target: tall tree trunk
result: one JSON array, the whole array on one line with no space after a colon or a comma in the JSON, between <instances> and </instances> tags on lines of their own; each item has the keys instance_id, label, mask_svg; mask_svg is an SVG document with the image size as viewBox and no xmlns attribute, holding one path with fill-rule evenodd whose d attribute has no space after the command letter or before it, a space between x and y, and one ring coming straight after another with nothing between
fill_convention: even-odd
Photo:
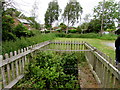
<instances>
[{"instance_id":1,"label":"tall tree trunk","mask_svg":"<svg viewBox=\"0 0 120 90\"><path fill-rule=\"evenodd\" d=\"M67 31L66 29L66 34L68 34L69 25L69 21L68 20Z\"/></svg>"}]
</instances>

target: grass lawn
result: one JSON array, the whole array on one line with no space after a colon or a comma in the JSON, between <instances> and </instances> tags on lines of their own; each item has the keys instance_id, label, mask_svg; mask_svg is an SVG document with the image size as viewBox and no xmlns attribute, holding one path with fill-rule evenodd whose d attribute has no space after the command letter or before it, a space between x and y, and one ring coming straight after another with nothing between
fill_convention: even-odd
<instances>
[{"instance_id":1,"label":"grass lawn","mask_svg":"<svg viewBox=\"0 0 120 90\"><path fill-rule=\"evenodd\" d=\"M114 43L114 40L103 40L97 39L83 38L57 38L54 40L63 40L63 41L67 40L71 40L72 42L72 40L81 41L86 41L87 42L98 49L99 50L111 57L114 61L115 59L115 52L114 48L111 47L106 45L106 44L103 43Z\"/></svg>"}]
</instances>

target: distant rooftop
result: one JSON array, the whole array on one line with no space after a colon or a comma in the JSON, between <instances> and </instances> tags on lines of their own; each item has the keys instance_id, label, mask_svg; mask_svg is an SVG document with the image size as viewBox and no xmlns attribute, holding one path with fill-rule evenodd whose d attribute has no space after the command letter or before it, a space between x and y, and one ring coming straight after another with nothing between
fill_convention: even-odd
<instances>
[{"instance_id":1,"label":"distant rooftop","mask_svg":"<svg viewBox=\"0 0 120 90\"><path fill-rule=\"evenodd\" d=\"M29 24L31 22L26 21L28 20L22 19L17 19L22 23Z\"/></svg>"}]
</instances>

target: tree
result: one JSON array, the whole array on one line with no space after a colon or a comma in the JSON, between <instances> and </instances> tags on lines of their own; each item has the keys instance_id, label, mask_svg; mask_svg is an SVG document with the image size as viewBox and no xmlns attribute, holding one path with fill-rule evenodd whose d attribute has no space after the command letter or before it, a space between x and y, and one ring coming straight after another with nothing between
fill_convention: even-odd
<instances>
[{"instance_id":1,"label":"tree","mask_svg":"<svg viewBox=\"0 0 120 90\"><path fill-rule=\"evenodd\" d=\"M66 32L67 34L68 32L68 28L71 23L73 27L74 23L75 25L75 22L79 22L79 19L81 19L81 15L83 11L81 6L79 2L76 1L78 0L70 0L69 3L68 2L64 10L63 17L66 22L67 20L68 25L66 26L68 26Z\"/></svg>"},{"instance_id":2,"label":"tree","mask_svg":"<svg viewBox=\"0 0 120 90\"><path fill-rule=\"evenodd\" d=\"M9 15L6 15L2 16L2 39L3 41L8 40L15 40L16 38L16 36L14 34L14 28L13 30L14 26L14 21L13 17L12 17Z\"/></svg>"},{"instance_id":3,"label":"tree","mask_svg":"<svg viewBox=\"0 0 120 90\"><path fill-rule=\"evenodd\" d=\"M3 15L9 15L13 17L20 17L18 16L22 13L16 9L12 8L6 8L8 9L3 11Z\"/></svg>"},{"instance_id":4,"label":"tree","mask_svg":"<svg viewBox=\"0 0 120 90\"><path fill-rule=\"evenodd\" d=\"M98 33L100 31L101 27L101 21L98 19L94 19L90 21L89 24L87 31L89 32L93 32Z\"/></svg>"},{"instance_id":5,"label":"tree","mask_svg":"<svg viewBox=\"0 0 120 90\"><path fill-rule=\"evenodd\" d=\"M36 0L35 1L32 7L31 12L31 17L27 18L28 20L29 21L30 21L31 26L36 29L40 29L40 24L36 21L38 17L37 10L38 12L38 4Z\"/></svg>"},{"instance_id":6,"label":"tree","mask_svg":"<svg viewBox=\"0 0 120 90\"><path fill-rule=\"evenodd\" d=\"M90 20L91 15L90 14L86 14L84 18L83 18L86 23L88 23Z\"/></svg>"},{"instance_id":7,"label":"tree","mask_svg":"<svg viewBox=\"0 0 120 90\"><path fill-rule=\"evenodd\" d=\"M83 33L84 30L87 30L89 25L90 19L89 19L91 15L90 14L86 14L84 18L83 17L84 20L84 24L83 22L80 26Z\"/></svg>"},{"instance_id":8,"label":"tree","mask_svg":"<svg viewBox=\"0 0 120 90\"><path fill-rule=\"evenodd\" d=\"M40 25L35 19L35 17L27 17L25 18L29 21L27 22L30 22L30 24L33 28L38 29L40 29Z\"/></svg>"},{"instance_id":9,"label":"tree","mask_svg":"<svg viewBox=\"0 0 120 90\"><path fill-rule=\"evenodd\" d=\"M94 8L94 17L95 19L99 19L101 22L102 18L102 13L103 15L103 19L104 25L103 23L104 29L105 31L107 28L112 29L116 28L115 27L115 22L118 22L119 20L119 13L118 9L119 7L118 3L117 3L113 0L108 0L110 1L106 1L104 4L104 13L102 7L103 2L99 2L99 5Z\"/></svg>"},{"instance_id":10,"label":"tree","mask_svg":"<svg viewBox=\"0 0 120 90\"><path fill-rule=\"evenodd\" d=\"M37 15L38 5L36 1L35 1L32 7L31 13L31 17L37 18L39 16Z\"/></svg>"},{"instance_id":11,"label":"tree","mask_svg":"<svg viewBox=\"0 0 120 90\"><path fill-rule=\"evenodd\" d=\"M52 23L57 20L58 20L59 15L61 11L61 9L59 7L57 0L53 0L53 1L49 3L47 10L45 14L45 20L44 18L45 22L45 25L48 26L52 26Z\"/></svg>"},{"instance_id":12,"label":"tree","mask_svg":"<svg viewBox=\"0 0 120 90\"><path fill-rule=\"evenodd\" d=\"M67 26L63 23L60 23L59 28L60 26L61 30L66 30Z\"/></svg>"}]
</instances>

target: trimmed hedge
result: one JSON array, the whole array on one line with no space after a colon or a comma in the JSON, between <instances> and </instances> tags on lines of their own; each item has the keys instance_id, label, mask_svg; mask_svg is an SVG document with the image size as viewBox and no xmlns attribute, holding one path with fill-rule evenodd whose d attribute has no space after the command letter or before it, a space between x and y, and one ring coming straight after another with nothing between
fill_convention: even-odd
<instances>
[{"instance_id":1,"label":"trimmed hedge","mask_svg":"<svg viewBox=\"0 0 120 90\"><path fill-rule=\"evenodd\" d=\"M94 33L80 34L70 34L60 33L56 33L56 37L60 37L69 38L95 38L105 40L115 40L116 39L118 35L112 34L104 35L100 36L98 33Z\"/></svg>"},{"instance_id":2,"label":"trimmed hedge","mask_svg":"<svg viewBox=\"0 0 120 90\"><path fill-rule=\"evenodd\" d=\"M78 31L75 29L72 29L68 30L68 33L76 33Z\"/></svg>"}]
</instances>

